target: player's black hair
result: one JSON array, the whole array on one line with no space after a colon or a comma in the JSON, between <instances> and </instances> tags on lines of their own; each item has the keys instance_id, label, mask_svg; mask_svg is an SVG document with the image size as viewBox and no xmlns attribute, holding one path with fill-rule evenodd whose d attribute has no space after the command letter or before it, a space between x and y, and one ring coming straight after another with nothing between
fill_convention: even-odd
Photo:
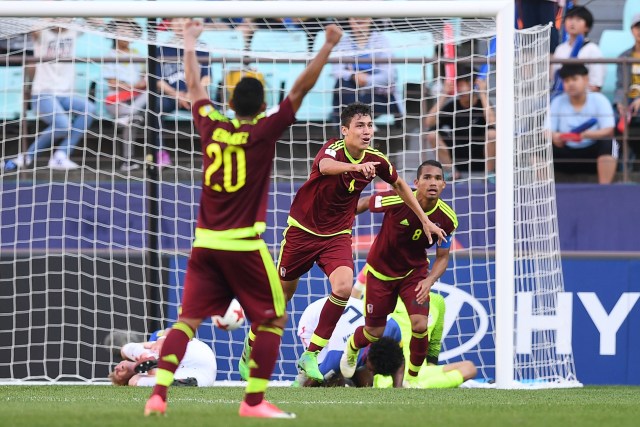
<instances>
[{"instance_id":1,"label":"player's black hair","mask_svg":"<svg viewBox=\"0 0 640 427\"><path fill-rule=\"evenodd\" d=\"M132 20L128 19L114 19L107 24L105 29L114 37L112 41L112 47L115 48L117 43L118 35L119 30L125 30L130 32L133 38L140 38L142 35L142 29L138 23Z\"/></svg>"},{"instance_id":2,"label":"player's black hair","mask_svg":"<svg viewBox=\"0 0 640 427\"><path fill-rule=\"evenodd\" d=\"M342 126L349 127L351 121L355 116L359 115L364 116L368 116L372 117L371 109L369 105L362 103L357 102L348 105L342 110L340 118Z\"/></svg>"},{"instance_id":3,"label":"player's black hair","mask_svg":"<svg viewBox=\"0 0 640 427\"><path fill-rule=\"evenodd\" d=\"M565 15L565 20L570 17L575 17L583 19L585 21L587 28L587 33L593 27L594 19L592 14L586 7L582 6L575 6L567 11Z\"/></svg>"},{"instance_id":4,"label":"player's black hair","mask_svg":"<svg viewBox=\"0 0 640 427\"><path fill-rule=\"evenodd\" d=\"M575 76L577 75L584 76L588 75L588 70L585 65L581 64L565 64L559 69L558 74L561 79L565 79L569 77Z\"/></svg>"},{"instance_id":5,"label":"player's black hair","mask_svg":"<svg viewBox=\"0 0 640 427\"><path fill-rule=\"evenodd\" d=\"M389 337L382 337L376 342L371 344L367 358L372 367L375 374L388 375L392 375L398 371L404 361L404 355L402 349L396 341Z\"/></svg>"},{"instance_id":6,"label":"player's black hair","mask_svg":"<svg viewBox=\"0 0 640 427\"><path fill-rule=\"evenodd\" d=\"M419 179L422 173L423 166L424 167L429 166L433 166L439 168L443 174L443 167L441 163L439 161L430 159L423 162L418 168L416 172L416 179Z\"/></svg>"},{"instance_id":7,"label":"player's black hair","mask_svg":"<svg viewBox=\"0 0 640 427\"><path fill-rule=\"evenodd\" d=\"M477 76L476 72L473 68L465 64L464 64L457 67L456 72L456 82L461 81L468 81L472 86Z\"/></svg>"},{"instance_id":8,"label":"player's black hair","mask_svg":"<svg viewBox=\"0 0 640 427\"><path fill-rule=\"evenodd\" d=\"M258 79L250 77L243 77L236 86L233 92L233 102L235 111L237 116L247 117L251 117L255 116L259 113L264 102L264 88L262 83Z\"/></svg>"}]
</instances>

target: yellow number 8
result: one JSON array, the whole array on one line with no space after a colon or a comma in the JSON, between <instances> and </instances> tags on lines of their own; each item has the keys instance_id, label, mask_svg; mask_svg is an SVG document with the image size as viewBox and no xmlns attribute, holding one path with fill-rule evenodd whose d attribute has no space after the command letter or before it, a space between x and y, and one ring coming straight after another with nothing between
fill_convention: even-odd
<instances>
[{"instance_id":1,"label":"yellow number 8","mask_svg":"<svg viewBox=\"0 0 640 427\"><path fill-rule=\"evenodd\" d=\"M412 240L418 240L422 234L423 230L421 229L416 229L412 237Z\"/></svg>"}]
</instances>

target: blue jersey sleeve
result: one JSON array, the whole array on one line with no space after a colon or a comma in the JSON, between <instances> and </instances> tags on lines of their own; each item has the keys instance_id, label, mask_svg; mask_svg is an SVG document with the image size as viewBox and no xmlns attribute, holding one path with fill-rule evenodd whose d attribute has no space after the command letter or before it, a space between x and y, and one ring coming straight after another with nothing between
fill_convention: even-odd
<instances>
[{"instance_id":1,"label":"blue jersey sleeve","mask_svg":"<svg viewBox=\"0 0 640 427\"><path fill-rule=\"evenodd\" d=\"M383 336L392 338L395 342L402 343L402 336L400 327L394 319L390 318L387 322L383 335Z\"/></svg>"}]
</instances>

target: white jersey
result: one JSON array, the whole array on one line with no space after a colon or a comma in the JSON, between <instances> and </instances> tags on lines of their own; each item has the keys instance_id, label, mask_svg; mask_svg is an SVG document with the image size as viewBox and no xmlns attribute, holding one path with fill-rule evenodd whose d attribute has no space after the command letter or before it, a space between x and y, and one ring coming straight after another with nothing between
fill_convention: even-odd
<instances>
[{"instance_id":1,"label":"white jersey","mask_svg":"<svg viewBox=\"0 0 640 427\"><path fill-rule=\"evenodd\" d=\"M74 91L75 67L73 62L57 62L52 58L69 59L74 57L77 34L77 32L70 30L63 31L56 29L39 31L39 36L34 43L34 53L36 57L45 58L50 58L50 62L46 61L38 62L35 67L35 73L32 88L32 95L48 94L59 95L71 95Z\"/></svg>"},{"instance_id":2,"label":"white jersey","mask_svg":"<svg viewBox=\"0 0 640 427\"><path fill-rule=\"evenodd\" d=\"M591 86L602 87L606 76L606 64L598 63L585 64L588 70L589 84ZM582 59L602 59L603 55L598 45L590 41L582 47L578 53L577 58ZM569 42L565 42L558 45L553 55L556 59L566 59L570 58L573 47ZM561 64L554 64L552 67L552 77L555 76L556 71L561 68Z\"/></svg>"},{"instance_id":3,"label":"white jersey","mask_svg":"<svg viewBox=\"0 0 640 427\"><path fill-rule=\"evenodd\" d=\"M107 55L108 58L117 58L116 62L105 63L103 67L103 77L106 79L115 79L120 82L133 86L143 78L144 72L144 64L139 62L135 62L131 59L141 57L137 50L134 49L130 52L121 52L116 49L112 49ZM110 89L109 93L113 93L119 91L116 89Z\"/></svg>"},{"instance_id":4,"label":"white jersey","mask_svg":"<svg viewBox=\"0 0 640 427\"><path fill-rule=\"evenodd\" d=\"M211 347L194 337L188 344L183 358L174 375L174 379L184 379L192 377L197 379L198 387L206 387L213 386L217 373L217 365L215 355ZM123 347L123 352L129 359L134 360L142 354L147 353L151 353L157 358L158 354L142 347L142 344L136 343L129 343ZM137 383L138 386L151 386L155 385L155 376L151 376L141 375Z\"/></svg>"},{"instance_id":5,"label":"white jersey","mask_svg":"<svg viewBox=\"0 0 640 427\"><path fill-rule=\"evenodd\" d=\"M364 302L363 300L350 297L343 313L340 318L328 343L321 351L318 355L318 363L322 363L325 358L327 353L331 351L344 351L345 346L348 339L355 331L360 326L365 325L364 312ZM305 348L309 346L311 338L318 324L321 311L328 297L325 297L314 302L305 309L298 323L298 334Z\"/></svg>"}]
</instances>

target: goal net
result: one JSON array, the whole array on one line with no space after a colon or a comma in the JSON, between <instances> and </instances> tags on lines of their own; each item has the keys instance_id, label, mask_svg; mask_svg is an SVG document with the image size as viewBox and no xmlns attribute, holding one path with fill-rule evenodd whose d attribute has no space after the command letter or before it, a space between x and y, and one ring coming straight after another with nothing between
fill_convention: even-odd
<instances>
[{"instance_id":1,"label":"goal net","mask_svg":"<svg viewBox=\"0 0 640 427\"><path fill-rule=\"evenodd\" d=\"M119 360L118 348L127 341L145 341L154 330L170 326L177 318L187 259L193 238L202 179L200 141L194 131L182 85L180 18L11 18L0 18L0 75L0 159L0 381L101 381ZM202 80L221 113L234 117L227 100L241 75L252 75L264 81L269 108L280 103L305 65L322 44L325 24L336 21L347 32L298 112L296 124L281 136L274 162L265 239L276 259L290 205L297 189L308 176L314 156L325 141L338 136L339 106L357 99L373 106L376 130L373 146L386 153L408 183L412 184L418 164L429 158L445 163L448 182L442 198L456 210L459 224L448 270L433 290L446 296L447 311L441 364L470 359L478 366L478 380L489 382L496 378L496 229L512 225L496 223L499 209L514 209L515 307L526 312L527 322L555 314L563 292L550 145L544 132L548 101L548 28L516 33L513 137L496 143L496 87L512 83L496 79L495 18L442 18L307 19L207 18L200 42ZM571 347L554 333L518 321L520 315L509 313L514 323L513 378L522 384L577 386ZM290 315L274 379L294 380L295 363L303 349L295 331L305 306L330 292L328 280L316 266L300 280L296 296L288 306ZM206 321L197 335L213 346L218 357L218 380L239 380L237 364L247 326L231 333L215 329ZM496 183L512 174L495 168L496 150L513 143L515 208L496 199ZM353 234L355 264L361 268L382 218L368 213L358 216ZM365 82L354 83L353 73L369 76ZM386 187L376 182L367 194Z\"/></svg>"}]
</instances>

